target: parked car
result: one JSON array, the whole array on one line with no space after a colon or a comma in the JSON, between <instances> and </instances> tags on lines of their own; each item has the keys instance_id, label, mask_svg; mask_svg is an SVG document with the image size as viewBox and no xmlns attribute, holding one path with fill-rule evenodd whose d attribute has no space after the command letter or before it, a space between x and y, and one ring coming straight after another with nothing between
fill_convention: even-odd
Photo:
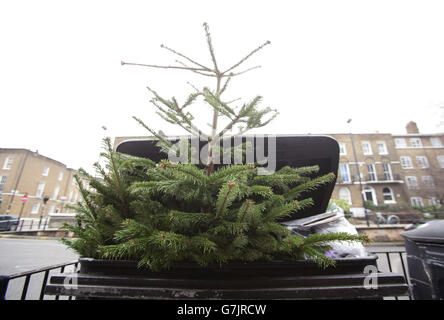
<instances>
[{"instance_id":1,"label":"parked car","mask_svg":"<svg viewBox=\"0 0 444 320\"><path fill-rule=\"evenodd\" d=\"M10 215L0 215L0 231L14 231L16 230L19 223L19 219L18 216Z\"/></svg>"}]
</instances>

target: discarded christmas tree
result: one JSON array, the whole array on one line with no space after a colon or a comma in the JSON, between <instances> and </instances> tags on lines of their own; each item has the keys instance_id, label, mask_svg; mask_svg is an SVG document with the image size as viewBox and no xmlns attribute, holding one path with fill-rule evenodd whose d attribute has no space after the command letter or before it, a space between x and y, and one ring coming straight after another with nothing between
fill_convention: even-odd
<instances>
[{"instance_id":1,"label":"discarded christmas tree","mask_svg":"<svg viewBox=\"0 0 444 320\"><path fill-rule=\"evenodd\" d=\"M324 254L330 250L329 243L333 241L367 241L367 237L338 233L316 234L305 237L291 233L287 228L279 223L282 219L312 205L314 200L307 197L307 193L335 181L334 173L317 176L318 166L298 168L285 167L272 174L259 175L258 164L228 165L216 169L222 140L265 125L277 115L277 111L270 108L259 109L260 96L236 108L221 98L231 78L257 68L253 67L237 72L237 68L255 53L271 42L267 41L224 72L219 70L208 26L204 24L206 38L213 66L209 68L166 46L161 46L190 63L191 67L182 61L177 66L166 66L126 63L121 64L136 65L158 68L187 70L216 80L216 87L213 91L206 87L201 90L194 87L194 91L182 105L174 98L164 99L153 89L149 88L154 97L151 101L163 119L179 126L192 135L197 135L208 142L207 157L203 163L174 163L166 160L159 163L123 155L113 151L110 140L105 140L107 166L103 169L99 164L95 165L100 178L90 176L81 169L80 173L89 181L90 188L86 188L78 181L84 201L77 206L77 226L64 226L78 238L63 241L82 255L94 258L138 260L140 266L148 266L153 270L161 270L180 262L196 262L202 265L240 261L246 262L280 260L311 259L323 267L334 264L334 260ZM213 111L211 131L208 135L194 123L194 117L188 109L200 97ZM159 144L165 152L171 152L173 145L169 140L137 118L135 119L159 139ZM235 134L228 134L236 125L239 131ZM227 122L219 131L221 121ZM188 145L185 152L192 152Z\"/></svg>"}]
</instances>

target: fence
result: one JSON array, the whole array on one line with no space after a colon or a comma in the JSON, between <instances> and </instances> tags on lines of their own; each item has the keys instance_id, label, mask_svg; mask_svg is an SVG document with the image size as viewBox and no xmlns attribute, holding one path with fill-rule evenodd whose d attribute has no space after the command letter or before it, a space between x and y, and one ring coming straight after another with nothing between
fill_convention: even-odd
<instances>
[{"instance_id":1,"label":"fence","mask_svg":"<svg viewBox=\"0 0 444 320\"><path fill-rule=\"evenodd\" d=\"M17 226L16 231L32 231L43 230L47 230L49 226L50 218L42 218L42 220L38 219L24 219L22 218Z\"/></svg>"},{"instance_id":2,"label":"fence","mask_svg":"<svg viewBox=\"0 0 444 320\"><path fill-rule=\"evenodd\" d=\"M0 300L5 300L10 292L8 288L12 280L24 279L24 283L20 294L20 298L12 297L9 299L20 300L24 300L29 299L28 292L32 276L37 277L36 275L40 275L43 274L43 280L35 286L34 285L33 289L37 289L38 298L32 300L43 300L45 296L44 292L45 292L46 285L51 271L59 269L60 273L64 273L69 266L73 266L75 270L70 270L69 272L76 271L78 266L78 260L73 262L60 264L24 272L12 275L0 275ZM55 296L55 300L59 300L59 296ZM72 296L67 298L71 300ZM14 287L17 289L17 286Z\"/></svg>"},{"instance_id":3,"label":"fence","mask_svg":"<svg viewBox=\"0 0 444 320\"><path fill-rule=\"evenodd\" d=\"M46 297L44 293L50 272L57 269L61 269L59 273L69 272L73 272L73 270L67 271L65 267L73 266L75 271L77 271L78 265L78 261L68 263L55 265L30 271L8 276L0 276L0 300L3 300L7 298L8 290L8 285L11 280L22 278L25 279L19 300L25 300L27 297L28 289L32 275L44 273L44 276L42 281L36 288L39 293L39 298L34 300L42 300ZM403 274L408 285L410 285L406 260L406 253L404 248L402 247L384 250L377 249L373 249L370 247L368 251L378 256L377 264L379 272L393 272ZM403 297L387 297L387 299L407 299L411 300L412 298L411 293L407 296ZM59 300L59 296L55 296L55 300ZM72 300L71 295L66 299ZM18 299L13 297L12 297L9 299Z\"/></svg>"}]
</instances>

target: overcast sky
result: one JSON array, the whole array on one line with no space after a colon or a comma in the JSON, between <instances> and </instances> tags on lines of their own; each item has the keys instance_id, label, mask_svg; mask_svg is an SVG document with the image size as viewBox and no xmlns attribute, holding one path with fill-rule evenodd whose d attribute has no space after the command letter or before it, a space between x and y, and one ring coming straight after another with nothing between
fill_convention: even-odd
<instances>
[{"instance_id":1,"label":"overcast sky","mask_svg":"<svg viewBox=\"0 0 444 320\"><path fill-rule=\"evenodd\" d=\"M242 65L246 68L258 65L262 67L234 79L226 93L226 100L242 97L247 101L257 95L263 95L263 106L277 108L280 114L273 123L257 132L283 134L369 132L404 133L406 122L416 120L421 133L443 131L437 127L444 100L444 1L356 1L227 1L42 1L0 1L0 105L1 111L0 148L27 148L62 162L71 168L90 167L98 158L102 137L144 135L148 133L131 118L136 115L156 130L161 129L167 134L181 134L185 132L166 124L155 115L146 86L150 86L166 97L176 96L181 101L193 90L187 81L198 87L215 86L215 80L188 72L119 65L121 61L169 65L178 57L159 47L162 43L207 65L211 65L202 23L209 23L219 67L228 68L266 40L272 43ZM196 104L195 109L205 122L210 121L203 104ZM353 119L351 128L345 121Z\"/></svg>"}]
</instances>

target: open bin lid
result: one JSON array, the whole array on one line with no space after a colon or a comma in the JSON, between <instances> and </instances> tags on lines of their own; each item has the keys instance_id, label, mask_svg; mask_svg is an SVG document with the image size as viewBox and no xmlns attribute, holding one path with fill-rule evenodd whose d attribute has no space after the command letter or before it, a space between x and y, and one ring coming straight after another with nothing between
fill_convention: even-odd
<instances>
[{"instance_id":1,"label":"open bin lid","mask_svg":"<svg viewBox=\"0 0 444 320\"><path fill-rule=\"evenodd\" d=\"M440 244L444 243L444 220L433 220L416 229L407 231L400 234L404 237L415 242L439 243Z\"/></svg>"},{"instance_id":2,"label":"open bin lid","mask_svg":"<svg viewBox=\"0 0 444 320\"><path fill-rule=\"evenodd\" d=\"M323 175L332 172L337 176L339 157L339 146L336 140L328 136L306 135L275 135L276 139L276 171L285 166L297 167L318 165L320 169L316 176ZM159 147L156 146L157 139L153 138L145 138L147 139L127 140L123 141L116 146L116 151L121 153L139 157L148 158L156 162L167 158L167 154L161 152ZM304 197L311 197L314 202L314 206L298 212L282 221L286 221L315 215L323 213L327 210L328 204L335 185L335 180L331 184L323 186L312 192L307 192ZM265 136L264 146L265 152L265 156L268 152L268 137ZM182 136L166 138L174 142L187 137ZM248 137L250 139L255 136L242 136L244 143ZM204 144L202 143L200 147L202 148Z\"/></svg>"}]
</instances>

